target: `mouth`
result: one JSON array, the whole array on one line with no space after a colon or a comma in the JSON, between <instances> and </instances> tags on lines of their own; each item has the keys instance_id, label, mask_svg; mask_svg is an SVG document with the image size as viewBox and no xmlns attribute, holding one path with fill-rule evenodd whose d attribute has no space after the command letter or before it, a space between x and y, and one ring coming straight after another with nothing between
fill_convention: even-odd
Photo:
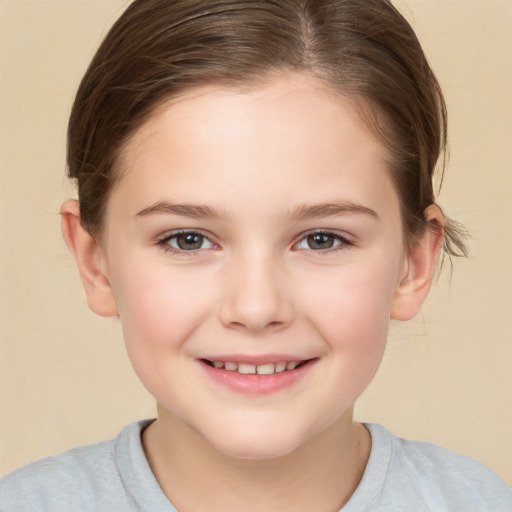
<instances>
[{"instance_id":1,"label":"mouth","mask_svg":"<svg viewBox=\"0 0 512 512\"><path fill-rule=\"evenodd\" d=\"M295 370L302 367L312 361L313 359L289 361L280 361L273 363L272 362L263 364L253 364L231 361L226 361L202 359L205 364L213 368L220 370L224 370L232 372L236 372L243 375L271 375Z\"/></svg>"},{"instance_id":2,"label":"mouth","mask_svg":"<svg viewBox=\"0 0 512 512\"><path fill-rule=\"evenodd\" d=\"M250 395L267 395L293 386L296 382L300 381L310 374L319 358L300 359L295 356L282 356L270 355L254 357L248 356L231 356L227 355L198 359L207 376L214 381L235 392Z\"/></svg>"}]
</instances>

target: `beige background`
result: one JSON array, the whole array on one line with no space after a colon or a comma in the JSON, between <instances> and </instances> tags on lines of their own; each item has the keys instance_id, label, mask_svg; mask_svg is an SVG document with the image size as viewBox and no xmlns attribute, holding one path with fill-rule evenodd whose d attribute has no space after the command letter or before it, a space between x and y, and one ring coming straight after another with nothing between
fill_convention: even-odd
<instances>
[{"instance_id":1,"label":"beige background","mask_svg":"<svg viewBox=\"0 0 512 512\"><path fill-rule=\"evenodd\" d=\"M37 458L115 435L125 423L155 415L153 402L131 371L116 321L97 317L88 311L75 267L60 237L58 209L61 201L74 193L63 178L66 119L77 84L102 36L127 0L72 0L50 1L0 0L0 463L0 475ZM435 287L421 317L408 324L393 325L386 359L376 379L358 404L357 417L364 420L381 422L398 435L429 440L483 461L512 485L512 338L509 322L512 316L512 216L510 212L512 179L512 1L465 1L461 0L427 1L400 0L396 3L415 26L446 93L450 113L451 159L440 201L448 213L463 222L473 234L470 260L456 261L451 286L445 273Z\"/></svg>"}]
</instances>

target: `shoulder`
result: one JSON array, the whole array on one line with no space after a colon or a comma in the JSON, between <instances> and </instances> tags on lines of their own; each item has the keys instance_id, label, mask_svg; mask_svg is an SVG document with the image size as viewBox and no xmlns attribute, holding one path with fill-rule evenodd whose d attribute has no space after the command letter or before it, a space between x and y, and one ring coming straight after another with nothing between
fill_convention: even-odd
<instances>
[{"instance_id":1,"label":"shoulder","mask_svg":"<svg viewBox=\"0 0 512 512\"><path fill-rule=\"evenodd\" d=\"M442 511L512 512L512 491L503 480L479 462L430 443L408 440L393 436L384 427L376 425L368 425L374 443L386 446L388 451L388 463L383 491L400 492L404 495L414 496L425 503L425 510Z\"/></svg>"},{"instance_id":2,"label":"shoulder","mask_svg":"<svg viewBox=\"0 0 512 512\"><path fill-rule=\"evenodd\" d=\"M95 445L77 448L61 454L45 458L32 463L13 472L0 480L0 508L1 512L13 510L54 510L59 511L76 504L76 500L85 500L87 496L93 496L98 493L97 480L93 482L91 478L97 468L100 474L112 464L111 449L112 441L106 441ZM90 487L95 487L94 492Z\"/></svg>"},{"instance_id":3,"label":"shoulder","mask_svg":"<svg viewBox=\"0 0 512 512\"><path fill-rule=\"evenodd\" d=\"M15 471L0 479L0 512L22 511L50 511L54 512L96 510L100 504L102 510L132 510L124 491L116 455L117 444L124 438L126 443L131 437L139 436L143 421L126 427L117 438L92 445L73 449L59 455L48 457L32 463Z\"/></svg>"}]
</instances>

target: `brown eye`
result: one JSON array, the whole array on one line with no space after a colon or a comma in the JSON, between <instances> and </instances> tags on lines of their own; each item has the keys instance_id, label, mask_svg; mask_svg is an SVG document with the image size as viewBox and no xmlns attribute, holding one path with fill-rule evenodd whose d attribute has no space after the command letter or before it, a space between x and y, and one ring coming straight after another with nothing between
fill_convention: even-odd
<instances>
[{"instance_id":1,"label":"brown eye","mask_svg":"<svg viewBox=\"0 0 512 512\"><path fill-rule=\"evenodd\" d=\"M180 251L196 251L204 249L211 249L214 245L210 240L200 233L194 232L179 232L169 236L160 242L160 244L170 246L170 248Z\"/></svg>"},{"instance_id":2,"label":"brown eye","mask_svg":"<svg viewBox=\"0 0 512 512\"><path fill-rule=\"evenodd\" d=\"M338 233L333 233L326 231L316 231L308 234L301 239L295 248L301 250L308 250L320 252L324 251L325 252L332 250L347 248L353 245L350 240Z\"/></svg>"},{"instance_id":3,"label":"brown eye","mask_svg":"<svg viewBox=\"0 0 512 512\"><path fill-rule=\"evenodd\" d=\"M194 234L183 234L176 237L176 244L179 249L184 250L197 250L201 248L203 244L204 238L202 235Z\"/></svg>"},{"instance_id":4,"label":"brown eye","mask_svg":"<svg viewBox=\"0 0 512 512\"><path fill-rule=\"evenodd\" d=\"M308 236L306 240L307 240L307 244L310 249L317 250L324 250L333 248L336 242L335 238L331 235L324 233L315 233Z\"/></svg>"}]
</instances>

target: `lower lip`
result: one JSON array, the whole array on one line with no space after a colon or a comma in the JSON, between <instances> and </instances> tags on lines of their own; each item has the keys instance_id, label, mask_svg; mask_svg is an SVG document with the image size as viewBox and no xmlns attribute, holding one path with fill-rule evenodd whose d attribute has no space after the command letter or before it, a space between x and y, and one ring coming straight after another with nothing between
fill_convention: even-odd
<instances>
[{"instance_id":1,"label":"lower lip","mask_svg":"<svg viewBox=\"0 0 512 512\"><path fill-rule=\"evenodd\" d=\"M293 370L285 370L285 371L268 375L250 374L242 374L236 371L230 371L223 369L218 369L209 365L202 360L198 360L201 365L210 378L219 383L235 391L248 394L268 394L276 392L292 385L307 374L314 365L315 360L310 360L305 364Z\"/></svg>"}]
</instances>

